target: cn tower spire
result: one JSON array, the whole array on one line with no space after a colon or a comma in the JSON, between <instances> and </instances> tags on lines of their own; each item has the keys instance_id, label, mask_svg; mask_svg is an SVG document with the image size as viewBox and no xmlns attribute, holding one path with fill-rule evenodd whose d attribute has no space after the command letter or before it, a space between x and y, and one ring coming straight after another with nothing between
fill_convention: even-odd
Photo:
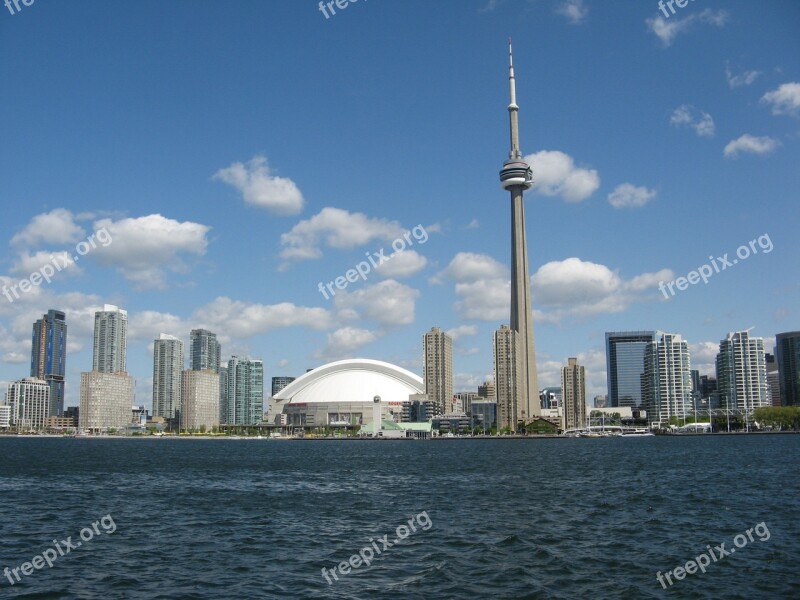
<instances>
[{"instance_id":1,"label":"cn tower spire","mask_svg":"<svg viewBox=\"0 0 800 600\"><path fill-rule=\"evenodd\" d=\"M507 400L508 404L503 411L509 421L500 425L510 427L515 433L521 423L526 424L541 413L540 407L533 326L533 320L523 196L533 183L533 173L529 164L523 159L519 139L519 108L516 97L516 84L511 41L509 38L509 84L510 102L508 106L510 131L510 146L509 157L500 172L501 186L511 194L511 260L512 264L511 285L510 327L515 333L516 365L512 370L517 372L515 391Z\"/></svg>"},{"instance_id":2,"label":"cn tower spire","mask_svg":"<svg viewBox=\"0 0 800 600\"><path fill-rule=\"evenodd\" d=\"M513 56L512 41L509 37L509 83L510 103L508 107L510 124L510 136L511 146L509 154L509 159L518 159L522 158L519 142L519 133L518 114L519 108L516 102L516 84L513 63Z\"/></svg>"}]
</instances>

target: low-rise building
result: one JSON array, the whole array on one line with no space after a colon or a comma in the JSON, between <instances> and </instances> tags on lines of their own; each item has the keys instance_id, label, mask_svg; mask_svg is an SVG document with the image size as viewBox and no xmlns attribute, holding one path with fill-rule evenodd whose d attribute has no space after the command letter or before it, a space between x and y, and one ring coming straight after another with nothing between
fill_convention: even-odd
<instances>
[{"instance_id":1,"label":"low-rise building","mask_svg":"<svg viewBox=\"0 0 800 600\"><path fill-rule=\"evenodd\" d=\"M8 389L5 403L10 407L10 425L20 431L42 430L46 425L50 407L50 388L47 381L34 378L27 378L10 383Z\"/></svg>"}]
</instances>

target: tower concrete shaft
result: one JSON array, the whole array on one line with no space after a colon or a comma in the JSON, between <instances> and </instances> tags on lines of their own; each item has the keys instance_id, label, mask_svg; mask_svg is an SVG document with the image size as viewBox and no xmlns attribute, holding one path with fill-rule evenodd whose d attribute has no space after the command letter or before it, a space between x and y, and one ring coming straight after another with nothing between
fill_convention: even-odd
<instances>
[{"instance_id":1,"label":"tower concrete shaft","mask_svg":"<svg viewBox=\"0 0 800 600\"><path fill-rule=\"evenodd\" d=\"M511 145L508 159L500 172L501 187L509 191L511 198L511 220L512 256L510 328L517 332L518 354L521 365L520 374L518 406L518 421L528 422L540 413L538 378L536 363L535 345L524 210L524 191L530 188L533 182L533 174L530 166L522 157L519 141L518 106L516 102L515 79L511 44L509 40L509 71L510 103L508 107Z\"/></svg>"}]
</instances>

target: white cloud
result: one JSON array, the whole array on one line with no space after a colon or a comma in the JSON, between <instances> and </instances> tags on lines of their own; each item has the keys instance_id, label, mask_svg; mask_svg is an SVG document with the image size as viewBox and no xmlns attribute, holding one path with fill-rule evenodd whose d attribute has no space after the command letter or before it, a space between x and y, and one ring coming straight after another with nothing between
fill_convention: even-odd
<instances>
[{"instance_id":1,"label":"white cloud","mask_svg":"<svg viewBox=\"0 0 800 600\"><path fill-rule=\"evenodd\" d=\"M461 325L454 328L447 330L446 333L453 339L454 343L456 343L463 338L467 336L474 336L477 334L478 330L477 326L473 325Z\"/></svg>"},{"instance_id":2,"label":"white cloud","mask_svg":"<svg viewBox=\"0 0 800 600\"><path fill-rule=\"evenodd\" d=\"M343 327L327 335L327 343L324 349L316 355L321 358L331 359L352 357L354 352L358 349L377 340L381 334L369 330L350 327Z\"/></svg>"},{"instance_id":3,"label":"white cloud","mask_svg":"<svg viewBox=\"0 0 800 600\"><path fill-rule=\"evenodd\" d=\"M478 219L474 218L466 225L465 229L476 229L480 227L480 223Z\"/></svg>"},{"instance_id":4,"label":"white cloud","mask_svg":"<svg viewBox=\"0 0 800 600\"><path fill-rule=\"evenodd\" d=\"M710 9L707 9L699 13L693 13L683 18L679 18L672 16L666 19L661 16L646 19L646 23L648 27L661 41L665 47L670 46L677 35L687 32L696 22L712 25L718 27L723 27L727 21L728 15L726 11L720 10L716 12Z\"/></svg>"},{"instance_id":5,"label":"white cloud","mask_svg":"<svg viewBox=\"0 0 800 600\"><path fill-rule=\"evenodd\" d=\"M609 203L615 208L624 208L639 207L643 206L656 197L657 192L654 190L650 190L645 187L638 187L629 183L625 183L617 186L608 196Z\"/></svg>"},{"instance_id":6,"label":"white cloud","mask_svg":"<svg viewBox=\"0 0 800 600\"><path fill-rule=\"evenodd\" d=\"M131 340L139 340L151 342L157 338L162 333L168 334L182 339L193 326L177 316L167 313L162 313L157 311L145 310L129 315L128 324L128 338Z\"/></svg>"},{"instance_id":7,"label":"white cloud","mask_svg":"<svg viewBox=\"0 0 800 600\"><path fill-rule=\"evenodd\" d=\"M11 241L11 245L33 247L44 245L59 245L75 243L85 236L85 230L75 222L75 217L70 211L63 208L58 208L46 213L42 213L36 216L21 231L14 235Z\"/></svg>"},{"instance_id":8,"label":"white cloud","mask_svg":"<svg viewBox=\"0 0 800 600\"><path fill-rule=\"evenodd\" d=\"M534 312L538 319L550 322L559 322L566 317L585 317L601 314L622 312L635 302L657 298L656 290L658 282L671 280L674 276L671 270L666 269L653 273L645 273L626 280L606 266L572 257L561 261L552 261L541 266L532 277L533 298L535 308Z\"/></svg>"},{"instance_id":9,"label":"white cloud","mask_svg":"<svg viewBox=\"0 0 800 600\"><path fill-rule=\"evenodd\" d=\"M65 251L55 252L41 251L31 254L26 251L20 252L16 261L12 267L11 272L28 278L32 273L36 272L45 265L49 264L51 268L56 274L63 273L77 274L82 271L73 260L69 252Z\"/></svg>"},{"instance_id":10,"label":"white cloud","mask_svg":"<svg viewBox=\"0 0 800 600\"><path fill-rule=\"evenodd\" d=\"M456 283L455 292L461 299L455 303L455 307L462 318L478 320L508 322L510 314L510 280L495 279L461 283Z\"/></svg>"},{"instance_id":11,"label":"white cloud","mask_svg":"<svg viewBox=\"0 0 800 600\"><path fill-rule=\"evenodd\" d=\"M306 220L300 221L288 232L281 235L281 244L283 248L280 254L283 259L302 260L321 258L323 246L339 249L349 249L363 245L373 240L381 240L392 241L402 236L405 231L401 225L395 221L368 217L362 213L352 213L346 210L332 207L325 207L317 214Z\"/></svg>"},{"instance_id":12,"label":"white cloud","mask_svg":"<svg viewBox=\"0 0 800 600\"><path fill-rule=\"evenodd\" d=\"M508 278L508 268L504 265L490 256L483 254L464 252L459 252L455 256L444 270L436 276L436 282L441 282L441 276L446 276L458 282L471 282L485 279Z\"/></svg>"},{"instance_id":13,"label":"white cloud","mask_svg":"<svg viewBox=\"0 0 800 600\"><path fill-rule=\"evenodd\" d=\"M715 129L715 125L713 119L709 113L697 109L691 105L683 104L674 110L670 119L670 123L674 126L687 126L693 128L698 136L704 136L709 137L714 135Z\"/></svg>"},{"instance_id":14,"label":"white cloud","mask_svg":"<svg viewBox=\"0 0 800 600\"><path fill-rule=\"evenodd\" d=\"M596 170L577 167L572 157L560 151L550 151L545 150L525 156L525 161L532 166L534 173L534 184L532 189L546 196L559 196L569 202L579 202L591 196L600 187L600 180Z\"/></svg>"},{"instance_id":15,"label":"white cloud","mask_svg":"<svg viewBox=\"0 0 800 600\"><path fill-rule=\"evenodd\" d=\"M690 357L692 369L698 370L701 375L715 375L715 364L716 356L719 351L719 342L704 341L706 342L688 343L690 353Z\"/></svg>"},{"instance_id":16,"label":"white cloud","mask_svg":"<svg viewBox=\"0 0 800 600\"><path fill-rule=\"evenodd\" d=\"M211 227L189 221L181 222L167 218L158 213L136 218L126 218L116 221L109 219L101 219L94 224L97 229L106 228L112 240L105 246L99 245L86 255L101 264L116 267L123 275L140 289L155 288L165 288L165 271L184 272L187 268L181 257L187 254L198 256L205 254L208 242L206 236Z\"/></svg>"},{"instance_id":17,"label":"white cloud","mask_svg":"<svg viewBox=\"0 0 800 600\"><path fill-rule=\"evenodd\" d=\"M245 201L250 204L265 208L276 214L285 215L292 215L300 213L304 207L305 201L297 185L291 179L273 175L267 163L267 158L258 154L246 164L237 162L216 172L213 178L227 183L235 188L242 194Z\"/></svg>"},{"instance_id":18,"label":"white cloud","mask_svg":"<svg viewBox=\"0 0 800 600\"><path fill-rule=\"evenodd\" d=\"M31 359L30 352L30 329L28 329L28 337L21 340L6 330L6 329L0 322L0 354L0 361L11 364L29 363ZM0 388L0 393L4 393L4 388ZM27 341L27 348L25 347Z\"/></svg>"},{"instance_id":19,"label":"white cloud","mask_svg":"<svg viewBox=\"0 0 800 600\"><path fill-rule=\"evenodd\" d=\"M335 306L343 312L347 319L357 314L364 318L373 320L384 325L401 325L413 323L415 314L416 299L420 296L419 291L415 289L390 279L352 292L338 292L335 298Z\"/></svg>"},{"instance_id":20,"label":"white cloud","mask_svg":"<svg viewBox=\"0 0 800 600\"><path fill-rule=\"evenodd\" d=\"M589 8L585 5L583 0L564 0L556 5L554 11L558 14L566 17L571 24L576 25L582 23L589 13Z\"/></svg>"},{"instance_id":21,"label":"white cloud","mask_svg":"<svg viewBox=\"0 0 800 600\"><path fill-rule=\"evenodd\" d=\"M772 114L777 115L792 115L796 116L800 111L800 83L793 82L781 84L777 89L765 93L761 100L764 103L770 104L772 108Z\"/></svg>"},{"instance_id":22,"label":"white cloud","mask_svg":"<svg viewBox=\"0 0 800 600\"><path fill-rule=\"evenodd\" d=\"M755 82L761 73L759 71L753 70L745 71L737 75L733 75L731 71L728 63L726 63L725 73L728 84L731 89L744 86L748 86Z\"/></svg>"},{"instance_id":23,"label":"white cloud","mask_svg":"<svg viewBox=\"0 0 800 600\"><path fill-rule=\"evenodd\" d=\"M382 277L394 279L408 277L413 275L424 269L428 262L426 258L413 250L403 250L405 251L393 253L391 256L387 255L388 260L378 265L377 271Z\"/></svg>"},{"instance_id":24,"label":"white cloud","mask_svg":"<svg viewBox=\"0 0 800 600\"><path fill-rule=\"evenodd\" d=\"M298 306L287 302L270 305L235 301L227 297L219 297L195 312L191 319L194 327L205 327L213 331L221 332L229 338L246 338L278 329L298 326L318 330L329 329L333 323L330 312L321 308L311 308Z\"/></svg>"},{"instance_id":25,"label":"white cloud","mask_svg":"<svg viewBox=\"0 0 800 600\"><path fill-rule=\"evenodd\" d=\"M724 156L736 158L740 152L759 154L767 154L772 152L778 148L781 144L779 140L767 136L757 137L749 134L745 134L740 137L728 143L724 149Z\"/></svg>"},{"instance_id":26,"label":"white cloud","mask_svg":"<svg viewBox=\"0 0 800 600\"><path fill-rule=\"evenodd\" d=\"M13 314L23 306L34 304L39 305L44 292L42 286L31 286L26 293L19 288L20 281L4 275L0 276L0 289L3 293L0 297L0 314Z\"/></svg>"},{"instance_id":27,"label":"white cloud","mask_svg":"<svg viewBox=\"0 0 800 600\"><path fill-rule=\"evenodd\" d=\"M433 279L431 283L441 283L445 277L455 282L455 290L460 299L456 302L455 307L462 318L493 321L509 321L510 286L508 268L488 255L464 252L460 252L454 257L446 268Z\"/></svg>"}]
</instances>

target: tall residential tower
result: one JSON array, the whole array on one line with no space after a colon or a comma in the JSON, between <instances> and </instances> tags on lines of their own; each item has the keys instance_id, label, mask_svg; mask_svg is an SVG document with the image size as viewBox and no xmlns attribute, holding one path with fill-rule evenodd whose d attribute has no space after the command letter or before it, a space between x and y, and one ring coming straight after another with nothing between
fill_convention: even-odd
<instances>
[{"instance_id":1,"label":"tall residential tower","mask_svg":"<svg viewBox=\"0 0 800 600\"><path fill-rule=\"evenodd\" d=\"M192 329L190 335L190 352L189 361L191 370L212 370L219 374L220 366L221 348L217 338L216 334L205 329Z\"/></svg>"},{"instance_id":2,"label":"tall residential tower","mask_svg":"<svg viewBox=\"0 0 800 600\"><path fill-rule=\"evenodd\" d=\"M438 414L443 414L451 412L453 396L452 338L436 326L429 331L425 333L423 338L424 352L424 372L425 390L430 400L434 401Z\"/></svg>"},{"instance_id":3,"label":"tall residential tower","mask_svg":"<svg viewBox=\"0 0 800 600\"><path fill-rule=\"evenodd\" d=\"M162 333L154 342L153 392L152 401L152 415L169 419L178 418L181 407L182 391L182 374L184 367L184 346L181 340L173 336Z\"/></svg>"},{"instance_id":4,"label":"tall residential tower","mask_svg":"<svg viewBox=\"0 0 800 600\"><path fill-rule=\"evenodd\" d=\"M50 390L48 416L60 416L64 409L64 386L67 332L67 326L64 312L51 309L33 324L32 337L31 368L30 373L31 377L46 381Z\"/></svg>"},{"instance_id":5,"label":"tall residential tower","mask_svg":"<svg viewBox=\"0 0 800 600\"><path fill-rule=\"evenodd\" d=\"M512 262L511 289L510 329L516 332L517 353L520 363L518 398L516 402L519 416L523 421L527 422L540 413L538 378L537 374L530 284L523 199L524 192L533 185L533 174L531 166L524 160L520 149L518 111L511 44L509 39L509 77L510 103L508 107L510 126L510 148L509 157L500 173L501 186L510 192L511 202L511 229L512 239L511 258Z\"/></svg>"},{"instance_id":6,"label":"tall residential tower","mask_svg":"<svg viewBox=\"0 0 800 600\"><path fill-rule=\"evenodd\" d=\"M716 361L717 384L721 408L737 409L750 414L755 408L769 406L766 367L763 338L751 337L748 331L730 332L725 339L721 340Z\"/></svg>"},{"instance_id":7,"label":"tall residential tower","mask_svg":"<svg viewBox=\"0 0 800 600\"><path fill-rule=\"evenodd\" d=\"M126 373L126 357L127 311L113 305L105 304L103 310L95 313L93 356L93 371L107 373Z\"/></svg>"},{"instance_id":8,"label":"tall residential tower","mask_svg":"<svg viewBox=\"0 0 800 600\"><path fill-rule=\"evenodd\" d=\"M586 415L586 387L585 368L577 363L577 358L568 358L568 366L561 368L561 383L563 410L563 429L566 430L586 427L587 422Z\"/></svg>"}]
</instances>

